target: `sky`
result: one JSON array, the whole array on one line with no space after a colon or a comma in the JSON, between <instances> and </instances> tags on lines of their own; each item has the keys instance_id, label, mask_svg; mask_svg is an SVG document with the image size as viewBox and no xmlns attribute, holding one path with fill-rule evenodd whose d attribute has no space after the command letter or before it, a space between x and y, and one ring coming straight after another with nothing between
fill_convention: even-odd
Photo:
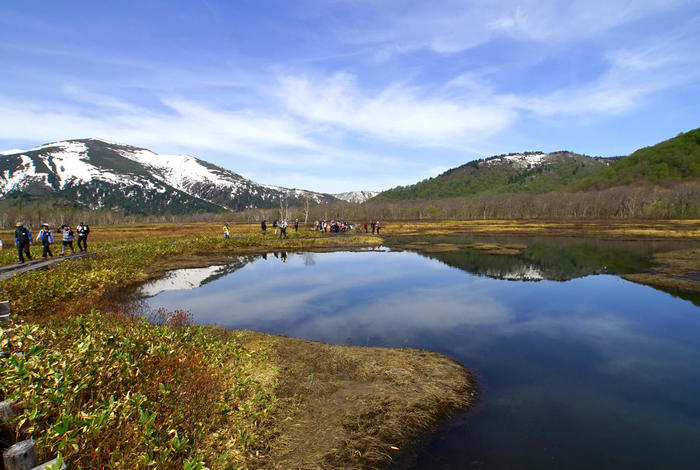
<instances>
[{"instance_id":1,"label":"sky","mask_svg":"<svg viewBox=\"0 0 700 470\"><path fill-rule=\"evenodd\" d=\"M0 149L24 149L59 140L94 137L146 148L162 154L188 153L262 183L334 193L355 190L381 190L417 182L475 159L511 152L567 150L597 156L624 155L700 126L700 3L696 0L599 0L443 1L287 0L52 1L0 2Z\"/></svg>"}]
</instances>

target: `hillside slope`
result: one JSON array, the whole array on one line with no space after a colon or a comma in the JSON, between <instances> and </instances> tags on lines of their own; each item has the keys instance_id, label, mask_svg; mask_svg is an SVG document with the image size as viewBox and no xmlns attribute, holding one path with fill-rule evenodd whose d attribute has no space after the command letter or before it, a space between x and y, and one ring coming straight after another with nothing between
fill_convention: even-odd
<instances>
[{"instance_id":1,"label":"hillside slope","mask_svg":"<svg viewBox=\"0 0 700 470\"><path fill-rule=\"evenodd\" d=\"M427 179L413 185L394 188L380 194L377 199L399 200L404 199L438 199L470 196L486 191L542 193L560 189L585 176L596 172L610 163L608 159L593 157L563 151L553 153L531 152L520 154L503 155L472 161L462 166L451 169L436 177Z\"/></svg>"},{"instance_id":2,"label":"hillside slope","mask_svg":"<svg viewBox=\"0 0 700 470\"><path fill-rule=\"evenodd\" d=\"M585 178L574 186L578 189L601 189L616 186L635 184L646 182L657 184L670 183L678 181L700 178L700 128L683 133L655 145L637 150L628 157L615 162L609 166Z\"/></svg>"}]
</instances>

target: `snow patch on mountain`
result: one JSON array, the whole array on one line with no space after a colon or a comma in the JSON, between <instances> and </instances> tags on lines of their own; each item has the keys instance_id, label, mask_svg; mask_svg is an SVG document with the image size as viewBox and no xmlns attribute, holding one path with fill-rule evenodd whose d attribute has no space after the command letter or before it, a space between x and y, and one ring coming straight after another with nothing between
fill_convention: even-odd
<instances>
[{"instance_id":1,"label":"snow patch on mountain","mask_svg":"<svg viewBox=\"0 0 700 470\"><path fill-rule=\"evenodd\" d=\"M0 193L3 194L15 187L22 189L33 182L42 182L41 175L37 174L36 169L31 158L25 155L20 155L20 170L10 174L10 170L5 170L2 175L2 181L0 181Z\"/></svg>"},{"instance_id":2,"label":"snow patch on mountain","mask_svg":"<svg viewBox=\"0 0 700 470\"><path fill-rule=\"evenodd\" d=\"M137 162L153 170L167 183L183 191L189 190L194 183L206 183L229 188L235 190L241 186L240 182L229 176L225 177L204 166L194 157L187 155L160 155L145 149L136 150L115 150L124 157Z\"/></svg>"},{"instance_id":3,"label":"snow patch on mountain","mask_svg":"<svg viewBox=\"0 0 700 470\"><path fill-rule=\"evenodd\" d=\"M74 185L84 183L88 183L96 179L113 183L121 183L123 179L112 173L105 172L90 163L87 155L88 149L85 144L77 142L63 142L59 144L52 144L52 147L57 147L61 149L50 153L51 162L49 162L49 155L41 155L41 159L50 169L53 163L54 170L59 181L59 188L62 189L69 185ZM41 147L37 149L50 148L51 147Z\"/></svg>"},{"instance_id":4,"label":"snow patch on mountain","mask_svg":"<svg viewBox=\"0 0 700 470\"><path fill-rule=\"evenodd\" d=\"M26 150L20 149L10 149L6 150L0 151L0 155L8 155L24 153L26 152Z\"/></svg>"},{"instance_id":5,"label":"snow patch on mountain","mask_svg":"<svg viewBox=\"0 0 700 470\"><path fill-rule=\"evenodd\" d=\"M362 203L375 196L380 193L376 191L352 191L350 192L346 192L333 194L333 196L339 199L347 202L356 203Z\"/></svg>"},{"instance_id":6,"label":"snow patch on mountain","mask_svg":"<svg viewBox=\"0 0 700 470\"><path fill-rule=\"evenodd\" d=\"M527 168L530 166L537 166L543 164L548 154L538 152L536 153L518 154L514 154L494 157L486 160L485 164L491 165L505 163L509 163L520 168Z\"/></svg>"}]
</instances>

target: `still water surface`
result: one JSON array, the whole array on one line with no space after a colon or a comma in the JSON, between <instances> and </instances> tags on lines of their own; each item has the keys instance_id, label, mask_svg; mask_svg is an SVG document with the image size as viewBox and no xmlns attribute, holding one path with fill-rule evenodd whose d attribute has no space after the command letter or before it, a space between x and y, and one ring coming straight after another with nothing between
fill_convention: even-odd
<instances>
[{"instance_id":1,"label":"still water surface","mask_svg":"<svg viewBox=\"0 0 700 470\"><path fill-rule=\"evenodd\" d=\"M452 267L459 263L430 258L415 253L386 251L310 253L241 257L229 266L176 271L169 277L143 287L149 306L191 310L196 322L270 332L332 343L377 346L406 346L437 351L460 361L477 375L480 399L473 409L454 417L398 466L426 469L565 469L592 468L619 469L697 469L700 461L700 309L690 302L609 274L585 275L564 281L541 266L507 263L489 267L491 274ZM600 265L591 271L607 272Z\"/></svg>"}]
</instances>

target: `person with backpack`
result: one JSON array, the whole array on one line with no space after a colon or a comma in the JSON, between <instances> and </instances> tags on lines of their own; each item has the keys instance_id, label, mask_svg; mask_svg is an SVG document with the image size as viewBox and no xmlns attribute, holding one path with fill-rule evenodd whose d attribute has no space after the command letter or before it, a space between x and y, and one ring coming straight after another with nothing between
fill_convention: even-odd
<instances>
[{"instance_id":1,"label":"person with backpack","mask_svg":"<svg viewBox=\"0 0 700 470\"><path fill-rule=\"evenodd\" d=\"M80 251L87 251L87 238L90 231L89 226L81 222L76 228L78 235L78 247Z\"/></svg>"},{"instance_id":2,"label":"person with backpack","mask_svg":"<svg viewBox=\"0 0 700 470\"><path fill-rule=\"evenodd\" d=\"M295 232L298 232L299 222L299 221L300 220L296 219L295 218L294 225Z\"/></svg>"},{"instance_id":3,"label":"person with backpack","mask_svg":"<svg viewBox=\"0 0 700 470\"><path fill-rule=\"evenodd\" d=\"M19 263L24 263L24 253L26 256L29 260L33 260L30 253L30 248L32 236L28 228L24 227L22 222L16 222L15 239L15 245L17 246Z\"/></svg>"},{"instance_id":4,"label":"person with backpack","mask_svg":"<svg viewBox=\"0 0 700 470\"><path fill-rule=\"evenodd\" d=\"M264 218L261 223L261 227L262 235L266 235L266 231L267 227L266 221Z\"/></svg>"},{"instance_id":5,"label":"person with backpack","mask_svg":"<svg viewBox=\"0 0 700 470\"><path fill-rule=\"evenodd\" d=\"M42 254L42 258L53 257L53 255L50 249L50 245L54 242L53 232L49 229L49 224L43 223L42 228L37 237L37 241L42 243L43 249Z\"/></svg>"},{"instance_id":6,"label":"person with backpack","mask_svg":"<svg viewBox=\"0 0 700 470\"><path fill-rule=\"evenodd\" d=\"M229 239L230 237L229 226L227 222L223 227L223 235L224 239Z\"/></svg>"},{"instance_id":7,"label":"person with backpack","mask_svg":"<svg viewBox=\"0 0 700 470\"><path fill-rule=\"evenodd\" d=\"M69 246L71 250L71 253L74 253L73 243L74 239L74 233L68 224L64 224L61 229L62 235L62 249L61 256L65 255L66 246Z\"/></svg>"},{"instance_id":8,"label":"person with backpack","mask_svg":"<svg viewBox=\"0 0 700 470\"><path fill-rule=\"evenodd\" d=\"M280 239L284 236L285 240L287 237L287 224L286 220L282 220L280 223L279 228L280 226L280 232L279 239Z\"/></svg>"}]
</instances>

